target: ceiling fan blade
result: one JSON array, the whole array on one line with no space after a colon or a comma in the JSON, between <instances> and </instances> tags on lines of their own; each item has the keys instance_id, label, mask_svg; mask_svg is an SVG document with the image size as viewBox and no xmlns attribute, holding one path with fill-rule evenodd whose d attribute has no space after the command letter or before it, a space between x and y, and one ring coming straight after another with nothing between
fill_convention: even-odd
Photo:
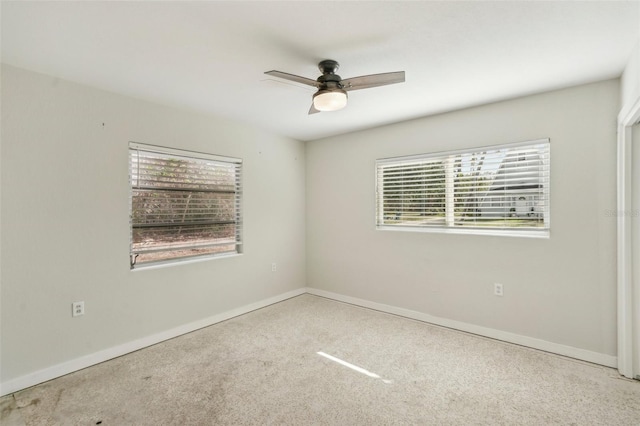
<instances>
[{"instance_id":1,"label":"ceiling fan blade","mask_svg":"<svg viewBox=\"0 0 640 426\"><path fill-rule=\"evenodd\" d=\"M295 75L279 71L274 70L263 73L271 76L284 79L311 86L318 87L318 84L316 80L314 80L300 76Z\"/></svg>"},{"instance_id":2,"label":"ceiling fan blade","mask_svg":"<svg viewBox=\"0 0 640 426\"><path fill-rule=\"evenodd\" d=\"M315 114L315 113L319 113L322 111L317 110L312 102L311 106L309 110L308 115Z\"/></svg>"},{"instance_id":3,"label":"ceiling fan blade","mask_svg":"<svg viewBox=\"0 0 640 426\"><path fill-rule=\"evenodd\" d=\"M375 87L405 82L405 71L400 71L398 72L394 72L377 74L355 77L343 80L342 81L343 89L349 91Z\"/></svg>"}]
</instances>

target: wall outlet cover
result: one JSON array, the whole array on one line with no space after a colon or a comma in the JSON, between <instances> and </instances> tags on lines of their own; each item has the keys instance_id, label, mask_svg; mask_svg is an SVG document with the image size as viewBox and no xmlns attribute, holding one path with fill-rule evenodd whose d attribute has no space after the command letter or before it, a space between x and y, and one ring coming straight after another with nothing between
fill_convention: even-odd
<instances>
[{"instance_id":1,"label":"wall outlet cover","mask_svg":"<svg viewBox=\"0 0 640 426\"><path fill-rule=\"evenodd\" d=\"M84 301L79 301L77 302L73 302L72 305L72 316L74 317L84 315Z\"/></svg>"}]
</instances>

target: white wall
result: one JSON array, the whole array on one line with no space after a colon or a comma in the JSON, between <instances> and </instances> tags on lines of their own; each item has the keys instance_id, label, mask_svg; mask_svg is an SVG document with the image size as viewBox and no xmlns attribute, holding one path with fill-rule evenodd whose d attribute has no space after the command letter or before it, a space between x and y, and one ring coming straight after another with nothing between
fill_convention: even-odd
<instances>
[{"instance_id":1,"label":"white wall","mask_svg":"<svg viewBox=\"0 0 640 426\"><path fill-rule=\"evenodd\" d=\"M2 231L1 320L2 353L1 380L5 383L62 363L302 288L305 284L305 144L250 128L225 120L148 103L3 65L2 71L1 224ZM244 159L244 255L136 272L129 271L128 149L129 140L240 158ZM71 301L85 300L86 315L71 318ZM271 273L271 262L278 262L278 272Z\"/></svg>"},{"instance_id":2,"label":"white wall","mask_svg":"<svg viewBox=\"0 0 640 426\"><path fill-rule=\"evenodd\" d=\"M604 359L616 359L616 218L605 213L616 208L616 117L619 110L619 80L611 80L411 121L312 142L307 145L307 283L309 287L459 322L501 331L605 355ZM380 158L484 146L549 137L551 142L551 237L547 239L438 234L375 230L374 160ZM494 282L504 283L504 298L493 296Z\"/></svg>"}]
</instances>

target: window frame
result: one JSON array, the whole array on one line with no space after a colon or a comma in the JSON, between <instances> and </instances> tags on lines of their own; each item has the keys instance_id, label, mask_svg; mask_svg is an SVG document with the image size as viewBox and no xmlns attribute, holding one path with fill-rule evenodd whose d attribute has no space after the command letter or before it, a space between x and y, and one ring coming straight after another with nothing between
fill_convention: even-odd
<instances>
[{"instance_id":1,"label":"window frame","mask_svg":"<svg viewBox=\"0 0 640 426\"><path fill-rule=\"evenodd\" d=\"M128 146L129 204L129 246L130 270L135 271L145 269L206 260L240 255L243 251L243 186L242 179L243 159L225 156L148 144L130 141ZM134 248L134 193L135 189L132 156L135 151L164 155L193 161L195 163L205 161L210 161L214 163L221 163L228 167L232 167L234 180L233 200L234 210L234 239L225 244L229 246L235 246L235 250L216 253L211 253L184 255L179 255L159 260L146 261L139 263L135 261L137 257ZM176 248L157 251L172 252L183 250L191 250L199 246L195 244L191 246L181 246ZM218 193L218 191L192 189L190 192L186 187L183 191L192 193L213 192ZM159 192L168 190L166 188L158 187ZM221 189L220 193L230 191ZM208 248L215 245L207 245Z\"/></svg>"},{"instance_id":2,"label":"window frame","mask_svg":"<svg viewBox=\"0 0 640 426\"><path fill-rule=\"evenodd\" d=\"M549 238L551 225L550 186L550 163L551 145L549 137L513 143L475 147L471 148L404 156L381 158L375 160L375 230L388 231L419 232L454 234L463 234L541 238ZM447 157L477 155L482 152L487 151L506 150L544 145L543 154L541 158L543 171L542 192L545 204L542 213L542 227L517 227L513 226L491 227L476 227L455 225L455 221L448 225L446 219L444 225L410 225L404 224L394 225L385 222L384 197L381 193L381 166L399 165L405 163L433 160L438 160L444 162ZM446 215L453 214L455 203L452 195L447 195L445 202ZM450 189L445 188L446 194L454 194L453 175L445 174L445 187L449 186Z\"/></svg>"}]
</instances>

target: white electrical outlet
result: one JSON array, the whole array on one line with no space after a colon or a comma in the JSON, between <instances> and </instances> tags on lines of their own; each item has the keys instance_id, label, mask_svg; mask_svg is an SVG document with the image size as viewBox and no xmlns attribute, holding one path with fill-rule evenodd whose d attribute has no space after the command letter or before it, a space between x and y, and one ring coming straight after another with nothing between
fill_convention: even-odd
<instances>
[{"instance_id":1,"label":"white electrical outlet","mask_svg":"<svg viewBox=\"0 0 640 426\"><path fill-rule=\"evenodd\" d=\"M277 266L275 262L273 264L272 262L271 268L272 272L276 272L277 270Z\"/></svg>"},{"instance_id":2,"label":"white electrical outlet","mask_svg":"<svg viewBox=\"0 0 640 426\"><path fill-rule=\"evenodd\" d=\"M74 317L84 315L85 312L84 307L84 301L79 301L77 302L73 302L72 305L72 316Z\"/></svg>"},{"instance_id":3,"label":"white electrical outlet","mask_svg":"<svg viewBox=\"0 0 640 426\"><path fill-rule=\"evenodd\" d=\"M498 296L502 296L504 295L503 290L503 285L499 283L494 283L494 295Z\"/></svg>"}]
</instances>

